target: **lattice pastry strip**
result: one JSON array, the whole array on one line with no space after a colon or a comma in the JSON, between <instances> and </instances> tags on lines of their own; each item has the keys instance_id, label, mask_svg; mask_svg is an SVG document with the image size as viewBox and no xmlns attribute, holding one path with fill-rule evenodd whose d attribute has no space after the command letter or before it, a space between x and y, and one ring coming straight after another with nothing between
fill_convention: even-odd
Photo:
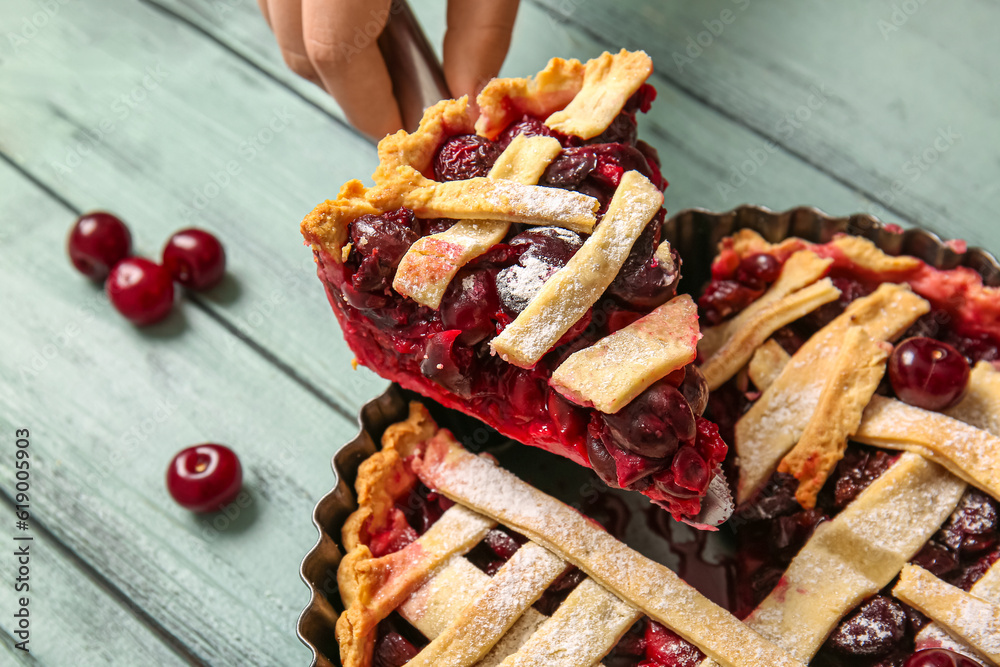
<instances>
[{"instance_id":1,"label":"lattice pastry strip","mask_svg":"<svg viewBox=\"0 0 1000 667\"><path fill-rule=\"evenodd\" d=\"M507 631L544 592L549 585L567 568L563 560L531 542L518 549L444 631L407 664L416 666L453 665L472 665L485 656ZM461 592L453 589L452 595L457 597Z\"/></svg>"},{"instance_id":2,"label":"lattice pastry strip","mask_svg":"<svg viewBox=\"0 0 1000 667\"><path fill-rule=\"evenodd\" d=\"M810 660L845 614L866 597L873 595L886 586L937 530L957 506L966 486L939 466L915 454L906 453L830 522L820 524L811 538L794 558L777 586L746 620L747 624L787 650L804 663Z\"/></svg>"},{"instance_id":3,"label":"lattice pastry strip","mask_svg":"<svg viewBox=\"0 0 1000 667\"><path fill-rule=\"evenodd\" d=\"M1000 437L942 414L915 407L894 399L874 396L865 411L864 417L854 439L863 443L885 448L916 452L948 469L952 473L996 498L1000 498Z\"/></svg>"},{"instance_id":4,"label":"lattice pastry strip","mask_svg":"<svg viewBox=\"0 0 1000 667\"><path fill-rule=\"evenodd\" d=\"M810 509L815 506L818 494L830 473L843 456L847 446L847 439L857 431L864 411L883 377L890 347L887 343L871 339L861 326L849 326L845 332L836 358L821 392L816 408L798 442L779 464L778 471L790 473L800 482L795 497L803 507Z\"/></svg>"},{"instance_id":5,"label":"lattice pastry strip","mask_svg":"<svg viewBox=\"0 0 1000 667\"><path fill-rule=\"evenodd\" d=\"M965 394L959 403L942 414L909 405L894 399L874 395L865 410L860 424L852 439L883 448L915 452L938 463L957 476L996 498L1000 497L1000 406L1000 374L989 362L979 362L972 371ZM773 339L757 350L749 366L751 379L759 389L766 390L780 374L791 358Z\"/></svg>"},{"instance_id":6,"label":"lattice pastry strip","mask_svg":"<svg viewBox=\"0 0 1000 667\"><path fill-rule=\"evenodd\" d=\"M582 88L565 108L550 115L545 122L548 127L563 133L590 139L604 132L619 114L627 101L647 79L653 70L652 60L643 51L629 52L623 49L618 55L606 53L586 63Z\"/></svg>"},{"instance_id":7,"label":"lattice pastry strip","mask_svg":"<svg viewBox=\"0 0 1000 667\"><path fill-rule=\"evenodd\" d=\"M832 264L832 260L822 258L810 251L804 250L795 253L786 261L778 278L763 295L730 320L716 326L705 329L703 338L699 344L699 351L706 361L701 367L712 391L735 374L749 359L750 354L780 327L808 313L811 309L796 317L791 314L801 310L811 299L791 299L790 297L820 280ZM830 282L827 289L806 294L814 299L829 295L831 287L839 297L839 292Z\"/></svg>"},{"instance_id":8,"label":"lattice pastry strip","mask_svg":"<svg viewBox=\"0 0 1000 667\"><path fill-rule=\"evenodd\" d=\"M904 286L886 282L871 294L852 302L841 315L811 337L795 354L779 375L736 425L736 449L741 462L737 501L744 502L771 476L780 461L799 439L820 402L826 379L830 374L847 329L853 326L860 327L874 341L893 340L904 332L919 317L929 311L931 305Z\"/></svg>"},{"instance_id":9,"label":"lattice pastry strip","mask_svg":"<svg viewBox=\"0 0 1000 667\"><path fill-rule=\"evenodd\" d=\"M916 638L916 649L939 647L947 648L973 657L977 657L974 649L963 642L955 638L935 622L931 622L920 631ZM986 600L995 604L1000 604L1000 561L996 561L981 578L974 583L969 592L976 597Z\"/></svg>"},{"instance_id":10,"label":"lattice pastry strip","mask_svg":"<svg viewBox=\"0 0 1000 667\"><path fill-rule=\"evenodd\" d=\"M563 267L550 277L521 313L489 344L507 362L529 369L593 306L618 274L636 240L663 204L663 195L649 180L637 171L629 171L623 175L600 225Z\"/></svg>"},{"instance_id":11,"label":"lattice pastry strip","mask_svg":"<svg viewBox=\"0 0 1000 667\"><path fill-rule=\"evenodd\" d=\"M446 290L455 274L466 264L502 241L510 228L510 222L498 220L460 220L446 231L420 238L409 248L400 261L393 282L393 288L399 293L410 297L419 303L437 309ZM561 150L558 140L551 137L518 135L501 154L490 171L489 178L533 185L537 184L545 169Z\"/></svg>"},{"instance_id":12,"label":"lattice pastry strip","mask_svg":"<svg viewBox=\"0 0 1000 667\"><path fill-rule=\"evenodd\" d=\"M338 581L344 586L342 576L357 593L355 602L338 619L336 631L345 667L362 667L370 662L375 627L452 556L466 552L483 539L496 523L460 505L456 505L447 510L437 522L422 536L401 550L379 558L372 558L369 549L363 546L346 555L338 568Z\"/></svg>"},{"instance_id":13,"label":"lattice pastry strip","mask_svg":"<svg viewBox=\"0 0 1000 667\"><path fill-rule=\"evenodd\" d=\"M611 650L628 630L643 615L639 610L606 590L591 578L582 581L569 595L552 616L541 625L516 654L508 657L501 663L501 667L576 667L595 664Z\"/></svg>"},{"instance_id":14,"label":"lattice pastry strip","mask_svg":"<svg viewBox=\"0 0 1000 667\"><path fill-rule=\"evenodd\" d=\"M1000 606L940 580L931 573L916 565L908 565L902 569L901 578L893 590L894 596L928 616L954 636L958 638L994 663L1000 663Z\"/></svg>"},{"instance_id":15,"label":"lattice pastry strip","mask_svg":"<svg viewBox=\"0 0 1000 667\"><path fill-rule=\"evenodd\" d=\"M697 323L697 308L689 295L681 295L660 306L630 325L571 355L553 373L550 384L561 393L578 404L595 407L605 413L615 413L655 382L675 370L693 362L697 354L697 342L700 335Z\"/></svg>"},{"instance_id":16,"label":"lattice pastry strip","mask_svg":"<svg viewBox=\"0 0 1000 667\"><path fill-rule=\"evenodd\" d=\"M553 225L588 234L593 231L599 202L595 198L572 191L480 177L471 179L429 184L411 189L403 195L402 205L412 210L418 218L484 219L540 225Z\"/></svg>"},{"instance_id":17,"label":"lattice pastry strip","mask_svg":"<svg viewBox=\"0 0 1000 667\"><path fill-rule=\"evenodd\" d=\"M515 529L579 567L602 586L676 632L722 664L731 667L781 667L801 664L783 650L768 641L696 591L669 569L638 554L593 524L581 514L520 480L491 462L467 452L451 439L440 435L429 441L423 456L413 460L414 470L425 484L449 497Z\"/></svg>"}]
</instances>

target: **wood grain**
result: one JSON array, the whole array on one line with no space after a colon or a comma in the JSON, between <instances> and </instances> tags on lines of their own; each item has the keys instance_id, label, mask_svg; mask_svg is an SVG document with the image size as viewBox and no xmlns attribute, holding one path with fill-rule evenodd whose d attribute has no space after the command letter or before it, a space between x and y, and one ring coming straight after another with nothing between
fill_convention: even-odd
<instances>
[{"instance_id":1,"label":"wood grain","mask_svg":"<svg viewBox=\"0 0 1000 667\"><path fill-rule=\"evenodd\" d=\"M156 634L134 617L133 612L81 571L76 563L48 536L38 531L36 523L32 522L33 529L21 534L31 536L33 540L13 544L30 544L30 591L17 593L9 589L4 591L4 612L0 621L0 662L6 665L120 664L121 656L130 656L134 664L173 666L188 663ZM29 654L15 648L13 644L22 640L13 636L15 619L11 617L17 607L16 599L27 594L30 626ZM0 523L8 533L15 522L14 510L5 503L0 503ZM6 549L0 560L7 574L15 571L12 549ZM5 576L5 588L12 580Z\"/></svg>"},{"instance_id":2,"label":"wood grain","mask_svg":"<svg viewBox=\"0 0 1000 667\"><path fill-rule=\"evenodd\" d=\"M97 289L70 267L62 251L65 230L74 215L0 162L0 183L8 235L0 245L0 279L6 290L1 302L0 375L15 381L0 383L0 433L28 427L32 433L32 513L75 553L200 659L212 664L257 664L302 663L308 654L293 634L294 621L309 595L298 577L298 562L316 539L309 517L313 504L333 483L327 461L338 445L349 439L357 428L231 335L200 308L181 302L165 323L138 330L118 316ZM182 509L169 498L163 481L166 464L179 448L204 441L224 442L235 448L244 463L246 495L221 515L197 516ZM0 465L0 487L13 488L13 468Z\"/></svg>"},{"instance_id":3,"label":"wood grain","mask_svg":"<svg viewBox=\"0 0 1000 667\"><path fill-rule=\"evenodd\" d=\"M555 17L589 33L610 47L644 48L655 59L657 84L666 81L757 134L753 141L728 144L722 167L738 167L770 140L808 165L866 195L860 211L874 213L885 219L924 226L983 245L994 245L984 221L993 217L1000 201L997 153L1000 135L996 119L1000 90L995 84L993 27L1000 18L1000 6L988 3L963 4L960 12L945 4L883 0L863 4L839 3L752 2L748 0L713 0L693 4L676 1L630 0L612 3L552 0L532 0ZM753 180L771 180L777 177L766 164L749 177Z\"/></svg>"}]
</instances>

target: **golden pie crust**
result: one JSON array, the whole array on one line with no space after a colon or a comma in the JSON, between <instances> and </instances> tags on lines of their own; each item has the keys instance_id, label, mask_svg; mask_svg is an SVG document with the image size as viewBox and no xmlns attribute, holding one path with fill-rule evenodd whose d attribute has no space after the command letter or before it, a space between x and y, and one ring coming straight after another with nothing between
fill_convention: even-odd
<instances>
[{"instance_id":1,"label":"golden pie crust","mask_svg":"<svg viewBox=\"0 0 1000 667\"><path fill-rule=\"evenodd\" d=\"M721 664L731 667L801 667L801 663L694 590L670 570L634 552L572 508L526 484L491 461L465 451L446 430L436 431L422 443L414 442L415 434L426 434L429 417L423 405L411 403L409 420L386 431L382 450L371 457L375 462L361 466L356 484L360 495L370 501L384 497L373 488L409 466L424 484L456 502L421 538L397 552L375 559L360 538L376 529L364 522L379 514L363 504L345 527L344 542L356 545L343 560L337 579L353 588L337 626L344 665L367 665L373 649L375 624L393 609L401 608L412 617L430 606L429 600L442 594L432 589L439 576L461 589L448 596L469 601L459 612L451 608L433 630L437 633L418 664L472 664L483 655L490 665L564 665L593 664L600 660L643 613L673 629ZM489 582L476 574L461 574L456 560L498 521L531 539ZM549 620L529 614L531 600L568 564L578 565L588 576ZM515 633L508 643L497 638L500 625ZM495 652L502 644L512 650L497 664ZM396 484L397 499L410 490L406 484ZM461 510L454 520L445 521L454 510ZM400 463L400 453L407 452L407 464ZM483 580L469 587L468 580Z\"/></svg>"}]
</instances>

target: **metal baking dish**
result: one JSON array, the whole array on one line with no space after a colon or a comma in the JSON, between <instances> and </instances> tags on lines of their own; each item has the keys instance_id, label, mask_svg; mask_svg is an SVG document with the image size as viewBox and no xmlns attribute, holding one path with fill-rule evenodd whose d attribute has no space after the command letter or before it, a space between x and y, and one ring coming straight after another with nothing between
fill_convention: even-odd
<instances>
[{"instance_id":1,"label":"metal baking dish","mask_svg":"<svg viewBox=\"0 0 1000 667\"><path fill-rule=\"evenodd\" d=\"M509 442L477 421L392 385L385 393L366 404L359 413L359 435L338 450L331 461L336 485L315 507L312 520L319 533L319 541L302 561L300 573L311 592L311 600L300 616L296 630L301 641L313 651L313 665L323 667L341 664L333 627L342 608L336 581L337 567L341 559L340 532L345 519L357 507L353 487L360 463L373 453L387 425L406 418L408 401L418 399L427 404L439 425L451 429L467 448L476 451L488 448L505 466L535 485L569 503L595 478L591 472L553 455ZM720 240L740 228L752 228L774 243L793 235L815 242L825 242L842 231L868 238L889 254L915 255L934 267L948 269L964 265L979 272L987 285L1000 286L1000 262L991 254L977 247L958 253L934 233L918 229L896 232L868 215L833 218L813 208L801 207L778 213L760 207L744 206L722 214L699 209L684 210L666 222L665 232L684 260L684 276L680 290L694 293L709 278L709 268ZM670 561L669 554L658 552L655 544L642 544L642 535L626 537L629 545L655 558Z\"/></svg>"}]
</instances>

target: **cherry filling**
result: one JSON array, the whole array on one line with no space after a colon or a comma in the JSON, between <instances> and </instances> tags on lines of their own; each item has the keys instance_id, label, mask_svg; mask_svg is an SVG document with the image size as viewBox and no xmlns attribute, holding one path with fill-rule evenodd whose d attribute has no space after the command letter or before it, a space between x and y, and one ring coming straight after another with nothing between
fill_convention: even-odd
<instances>
[{"instance_id":1,"label":"cherry filling","mask_svg":"<svg viewBox=\"0 0 1000 667\"><path fill-rule=\"evenodd\" d=\"M852 443L822 490L815 509L805 510L795 501L796 479L776 472L757 496L738 510L729 525L737 540L736 583L731 610L742 618L770 593L791 561L821 522L831 519L889 467L899 455ZM926 282L895 278L908 283L932 303L932 311L915 323L896 345L880 392L925 409L944 410L961 399L968 380L970 364L999 358L1000 338L994 328L982 328L975 316L955 310L955 303L942 300L933 290L922 290ZM960 664L957 654L914 652L914 637L928 619L890 596L894 581L881 593L867 600L845 616L811 664L892 667ZM950 519L912 560L945 580L968 590L1000 556L997 502L976 490L969 490ZM710 323L719 323L737 314L762 294L780 276L781 260L763 253L742 258L724 252L713 266L713 277L698 303L703 317ZM843 312L851 302L874 291L882 278L870 276L836 258L830 274L842 297L775 333L775 339L792 354L813 334ZM708 414L727 435L757 395L743 380L735 378L710 395ZM954 277L947 272L922 267L943 283ZM817 252L825 254L824 246L816 246Z\"/></svg>"},{"instance_id":2,"label":"cherry filling","mask_svg":"<svg viewBox=\"0 0 1000 667\"><path fill-rule=\"evenodd\" d=\"M712 425L701 420L708 394L701 374L691 366L650 387L617 415L607 415L568 402L548 387L552 372L570 354L627 325L676 295L681 258L655 256L662 238L663 210L647 225L608 291L531 370L506 364L491 353L489 341L520 314L550 276L564 267L584 243L580 234L561 228L513 225L504 241L465 266L452 280L439 310L427 308L393 291L391 284L402 256L417 238L447 228L448 221L417 219L410 210L403 208L380 215L364 215L349 224L350 248L343 263L318 252L319 272L348 341L359 362L406 387L492 424L505 435L595 467L610 485L644 492L679 518L696 515L711 477L725 456L725 445ZM435 176L443 180L487 175L497 156L517 133L554 136L565 146L546 172L543 184L591 193L606 206L625 171L636 169L665 187L652 150L638 146L634 137L635 113L647 108L656 91L644 87L628 102L616 124L603 135L586 142L550 131L540 120L526 116L503 131L494 143L474 135L451 136L441 145L434 161Z\"/></svg>"}]
</instances>

